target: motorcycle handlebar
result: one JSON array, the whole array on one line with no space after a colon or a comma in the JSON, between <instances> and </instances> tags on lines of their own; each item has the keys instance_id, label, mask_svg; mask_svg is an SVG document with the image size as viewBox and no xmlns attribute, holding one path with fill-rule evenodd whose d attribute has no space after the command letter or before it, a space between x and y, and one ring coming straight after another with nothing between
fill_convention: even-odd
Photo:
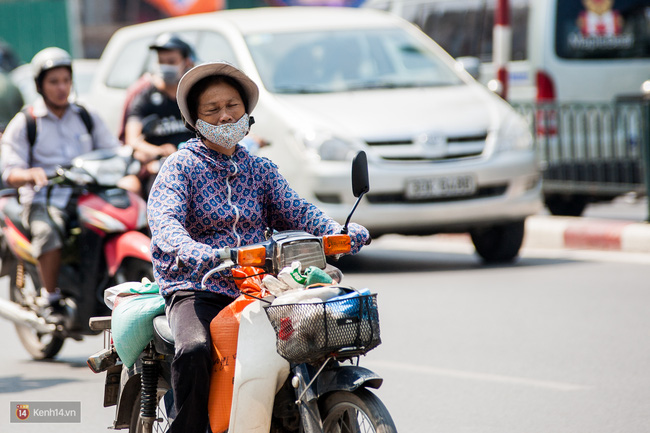
<instances>
[{"instance_id":1,"label":"motorcycle handlebar","mask_svg":"<svg viewBox=\"0 0 650 433\"><path fill-rule=\"evenodd\" d=\"M215 250L214 251L214 255L220 262L221 263L226 260L230 260L231 258L231 253L232 249L229 247L224 247L226 248L222 248ZM185 266L185 264L180 257L177 254L176 259L176 264L179 268Z\"/></svg>"},{"instance_id":2,"label":"motorcycle handlebar","mask_svg":"<svg viewBox=\"0 0 650 433\"><path fill-rule=\"evenodd\" d=\"M35 184L33 188L35 192L39 192L41 189L45 188L49 188L53 186L53 185L60 184L64 182L65 178L64 174L61 172L61 168L58 168L56 174L49 176L47 176L47 184L42 186L36 185Z\"/></svg>"}]
</instances>

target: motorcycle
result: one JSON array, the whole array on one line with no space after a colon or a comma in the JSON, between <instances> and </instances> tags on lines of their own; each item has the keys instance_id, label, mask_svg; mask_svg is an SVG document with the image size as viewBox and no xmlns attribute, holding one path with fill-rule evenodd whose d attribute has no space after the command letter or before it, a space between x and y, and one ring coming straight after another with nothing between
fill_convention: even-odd
<instances>
[{"instance_id":1,"label":"motorcycle","mask_svg":"<svg viewBox=\"0 0 650 433\"><path fill-rule=\"evenodd\" d=\"M21 208L16 189L3 189L0 193L0 251L2 262L1 276L10 275L10 301L0 299L0 316L14 322L21 343L34 359L54 358L60 350L66 338L81 340L84 335L95 335L99 332L89 328L89 318L111 311L104 304L103 294L105 289L121 282L153 277L149 237L140 231L147 227L145 202L138 196L116 186L117 181L133 168L133 160L127 148L97 150L74 158L69 167L60 167L45 187L48 200L55 185L71 188L76 211L68 224L66 237L61 233L64 243L58 284L64 298L65 320L50 323L44 316L44 308L37 303L41 286L36 257L31 254L30 235L21 220Z\"/></svg>"},{"instance_id":2,"label":"motorcycle","mask_svg":"<svg viewBox=\"0 0 650 433\"><path fill-rule=\"evenodd\" d=\"M214 431L275 433L284 432L361 432L394 433L396 429L388 410L370 388L380 388L383 378L359 365L359 358L380 343L376 295L357 293L316 303L276 302L297 293L291 290L286 295L253 298L242 311L238 331L236 354L216 360L211 383L210 411L213 411L212 390L216 372L235 364L233 376L218 382L233 386L230 393L218 394L216 401L222 406L226 398L231 404L225 408L226 426L215 430L212 412L210 422ZM174 341L165 314L153 317L152 338L130 367L122 363L115 346L117 335L111 334L112 316L92 318L92 328L106 331L106 347L88 358L88 365L94 373L105 372L104 406L117 406L112 428L138 432L167 431L174 414L171 386L171 364L174 354ZM235 248L226 248L216 251L222 263L203 277L204 282L215 272L248 268L263 271L266 275L277 276L289 265L299 260L303 268L315 267L335 276L339 271L328 263L325 256L336 257L350 251L350 237L346 234L349 221L361 198L369 190L366 155L361 151L352 164L353 191L357 200L340 234L319 237L299 231L269 233L265 242ZM317 289L297 290L311 298Z\"/></svg>"}]
</instances>

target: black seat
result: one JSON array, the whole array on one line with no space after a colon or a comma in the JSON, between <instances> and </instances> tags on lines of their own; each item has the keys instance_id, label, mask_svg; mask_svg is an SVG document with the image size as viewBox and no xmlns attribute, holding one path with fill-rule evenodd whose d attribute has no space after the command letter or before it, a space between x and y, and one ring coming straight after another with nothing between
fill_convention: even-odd
<instances>
[{"instance_id":1,"label":"black seat","mask_svg":"<svg viewBox=\"0 0 650 433\"><path fill-rule=\"evenodd\" d=\"M153 321L154 331L154 346L159 353L166 355L173 355L175 343L166 315L160 315L155 317Z\"/></svg>"}]
</instances>

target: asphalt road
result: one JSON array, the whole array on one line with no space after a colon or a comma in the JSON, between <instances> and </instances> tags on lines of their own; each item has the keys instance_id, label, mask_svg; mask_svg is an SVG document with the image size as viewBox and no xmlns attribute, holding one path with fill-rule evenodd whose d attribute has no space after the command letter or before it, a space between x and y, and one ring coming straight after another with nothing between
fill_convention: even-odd
<instances>
[{"instance_id":1,"label":"asphalt road","mask_svg":"<svg viewBox=\"0 0 650 433\"><path fill-rule=\"evenodd\" d=\"M471 252L471 246L460 244L432 245L423 239L418 243L395 238L363 258L360 273L346 273L351 284L378 288L384 345L369 355L367 364L384 376L386 381L380 392L401 432L577 433L650 432L650 417L647 409L650 402L650 339L648 335L650 290L647 280L648 257L643 255L620 255L595 252L524 251L522 259L512 267L481 267Z\"/></svg>"}]
</instances>

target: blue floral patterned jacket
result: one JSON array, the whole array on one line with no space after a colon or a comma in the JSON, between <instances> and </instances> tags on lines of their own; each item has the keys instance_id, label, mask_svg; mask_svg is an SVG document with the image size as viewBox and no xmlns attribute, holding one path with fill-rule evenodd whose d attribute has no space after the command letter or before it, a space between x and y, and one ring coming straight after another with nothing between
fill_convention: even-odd
<instances>
[{"instance_id":1,"label":"blue floral patterned jacket","mask_svg":"<svg viewBox=\"0 0 650 433\"><path fill-rule=\"evenodd\" d=\"M164 297L178 290L201 290L201 278L220 261L213 254L213 249L245 245L263 241L265 228L270 227L276 230L303 230L318 236L340 232L341 225L327 216L315 206L299 197L269 159L251 155L239 144L231 157L207 148L199 139L192 139L165 161L153 185L147 205L149 223L152 234L152 250L154 275ZM236 297L240 292L227 275L216 275L206 283L206 290ZM368 241L368 231L360 225L351 224L349 229L355 253Z\"/></svg>"}]
</instances>

